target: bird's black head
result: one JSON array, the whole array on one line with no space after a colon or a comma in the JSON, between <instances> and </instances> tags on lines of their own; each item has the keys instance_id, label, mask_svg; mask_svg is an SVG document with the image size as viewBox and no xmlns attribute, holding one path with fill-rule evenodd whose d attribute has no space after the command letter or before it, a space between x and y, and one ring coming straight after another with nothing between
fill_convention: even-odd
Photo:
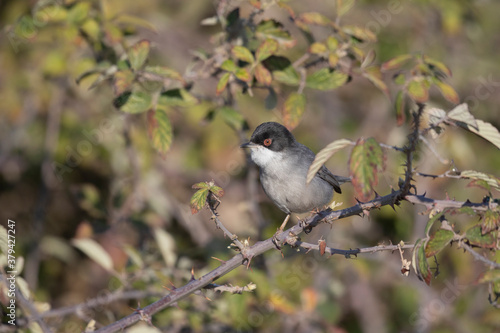
<instances>
[{"instance_id":1,"label":"bird's black head","mask_svg":"<svg viewBox=\"0 0 500 333\"><path fill-rule=\"evenodd\" d=\"M284 126L278 123L274 122L266 122L258 126L253 133L247 146L253 144L262 146L274 151L281 151L284 149L295 145L296 141L294 137L288 129Z\"/></svg>"}]
</instances>

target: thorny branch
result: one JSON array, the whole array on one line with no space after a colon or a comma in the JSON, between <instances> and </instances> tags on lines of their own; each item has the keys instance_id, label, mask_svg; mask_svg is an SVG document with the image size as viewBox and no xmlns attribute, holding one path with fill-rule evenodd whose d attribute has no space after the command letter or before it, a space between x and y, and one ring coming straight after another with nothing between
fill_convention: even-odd
<instances>
[{"instance_id":1,"label":"thorny branch","mask_svg":"<svg viewBox=\"0 0 500 333\"><path fill-rule=\"evenodd\" d=\"M287 243L293 247L295 246L303 248L307 250L306 253L312 250L319 251L332 255L338 254L346 257L347 258L351 258L361 253L372 253L384 251L394 251L400 249L410 249L414 247L414 244L406 244L402 246L396 245L379 245L371 247L363 248L359 248L346 250L342 249L338 249L326 246L322 248L321 243L315 244L304 242L296 238L287 241Z\"/></svg>"},{"instance_id":2,"label":"thorny branch","mask_svg":"<svg viewBox=\"0 0 500 333\"><path fill-rule=\"evenodd\" d=\"M237 246L240 251L244 251L245 247L239 240L237 236L229 231L220 220L216 211L216 208L211 200L207 200L208 204L209 205L207 205L212 214L211 218L215 221L217 228L218 228L222 230L225 236L226 236Z\"/></svg>"},{"instance_id":3,"label":"thorny branch","mask_svg":"<svg viewBox=\"0 0 500 333\"><path fill-rule=\"evenodd\" d=\"M459 242L459 246L468 252L477 260L481 261L491 267L494 268L500 269L500 263L497 263L490 260L473 250L473 248L461 239L460 236L456 235L456 237Z\"/></svg>"},{"instance_id":4,"label":"thorny branch","mask_svg":"<svg viewBox=\"0 0 500 333\"><path fill-rule=\"evenodd\" d=\"M96 331L100 333L106 333L119 331L145 318L149 318L156 313L170 306L172 306L178 301L211 284L218 279L231 271L242 265L247 265L248 261L257 256L275 248L272 237L263 241L259 241L252 246L246 247L244 253L240 253L234 256L229 260L222 262L220 266L208 273L198 279L193 279L184 286L174 289L170 293L159 300L107 326ZM348 208L336 211L326 210L321 212L290 228L276 237L280 244L296 242L296 236L307 230L316 226L321 223L330 222L351 216L363 214L364 211L373 209L388 205L398 204L400 200L407 200L417 196L407 194L405 195L399 190L364 203L360 202L353 206ZM376 247L361 249L359 253L368 253L376 251L381 251ZM484 206L484 203L471 203L476 208ZM466 202L456 202L457 205L467 205ZM394 250L394 248L386 247L387 250ZM414 200L417 205L420 201Z\"/></svg>"}]
</instances>

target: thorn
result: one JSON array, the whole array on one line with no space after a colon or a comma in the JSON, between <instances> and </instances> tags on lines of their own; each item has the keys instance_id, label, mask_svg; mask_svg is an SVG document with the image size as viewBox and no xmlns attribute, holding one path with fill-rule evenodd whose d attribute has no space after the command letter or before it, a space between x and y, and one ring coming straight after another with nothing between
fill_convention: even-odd
<instances>
[{"instance_id":1,"label":"thorn","mask_svg":"<svg viewBox=\"0 0 500 333\"><path fill-rule=\"evenodd\" d=\"M213 255L211 258L220 262L224 264L225 263L227 262L223 260L215 257Z\"/></svg>"},{"instance_id":2,"label":"thorn","mask_svg":"<svg viewBox=\"0 0 500 333\"><path fill-rule=\"evenodd\" d=\"M194 265L191 270L191 275L190 282L192 281L196 281L196 279L194 275Z\"/></svg>"}]
</instances>

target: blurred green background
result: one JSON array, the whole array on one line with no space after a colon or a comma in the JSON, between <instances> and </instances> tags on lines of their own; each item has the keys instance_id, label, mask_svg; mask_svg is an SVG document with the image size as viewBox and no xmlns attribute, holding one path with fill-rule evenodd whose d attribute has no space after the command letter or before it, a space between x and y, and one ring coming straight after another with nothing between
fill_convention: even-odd
<instances>
[{"instance_id":1,"label":"blurred green background","mask_svg":"<svg viewBox=\"0 0 500 333\"><path fill-rule=\"evenodd\" d=\"M192 266L197 278L220 264L210 257L229 259L233 253L205 210L192 216L189 206L192 184L213 179L226 191L219 209L221 219L230 230L253 243L272 236L285 216L265 197L239 146L243 139L219 117L207 119L207 107L202 104L169 113L175 136L170 150L163 159L149 144L145 117L122 114L113 107L112 86L105 84L91 90L87 79L76 85L76 77L95 65L95 59L74 27L64 23L53 26L36 26L24 31L26 39L5 32L22 17L30 14L38 1L0 1L0 85L0 222L5 226L8 218L16 221L16 255L25 259L22 275L40 312L77 304L113 291L145 290L140 305L145 306L167 292L162 286L183 285L189 280ZM407 278L400 274L400 253L375 253L348 260L341 257L324 258L313 252L306 254L287 248L283 259L277 250L255 259L249 271L241 267L218 281L243 286L252 281L258 286L254 292L234 295L205 292L208 298L192 296L153 317L157 328L178 332L490 332L500 330L500 311L488 304L488 289L475 283L484 267L469 255L451 248L439 255L439 273L429 288L412 273ZM498 58L500 51L500 3L496 1L357 1L342 21L375 31L379 40L366 47L375 49L378 64L403 53L424 53L445 63L454 73L449 81L475 116L500 128L500 66ZM308 102L305 115L293 134L316 152L334 139L372 137L380 142L400 146L405 144L408 126L397 127L393 103L367 80L356 76L349 84L328 92L305 90ZM111 0L98 2L109 16L124 13L142 18L157 31L139 27L134 38L152 40L151 62L185 73L193 57L193 51L212 50L214 36L221 28L201 25L200 21L215 14L218 1ZM331 247L352 248L414 241L423 234L426 216L418 214L425 209L405 203L394 212L389 206L372 212L369 218L354 217L316 228L304 238L313 243L323 236ZM451 160L459 170L473 169L499 176L500 156L496 147L471 134L455 128L431 143L447 163L439 160L428 148L422 148L416 167L420 172L439 174L449 169ZM94 317L100 326L129 314L138 305L134 299L116 302L87 312L46 319L62 332L79 331ZM481 201L485 193L460 180L416 178L418 193L427 192L429 197ZM246 139L261 121L282 121L279 109L266 110L264 92L255 90L253 97L241 94L235 96L235 106L249 123ZM388 151L386 171L381 176L377 192L386 195L402 175L402 155ZM113 268L107 270L75 247L75 239L94 239L111 256ZM335 1L289 1L295 12L316 11L333 18ZM347 175L348 151L342 151L326 164L335 174ZM196 82L196 95L214 95L217 80L210 78ZM356 203L348 184L343 194L336 199L344 208ZM431 104L449 111L453 106L431 89ZM290 58L308 48L305 39L296 32L298 43ZM283 13L270 11L266 15L283 19ZM251 202L260 202L261 219ZM229 1L230 5L239 6L241 1ZM396 87L390 86L392 97Z\"/></svg>"}]
</instances>

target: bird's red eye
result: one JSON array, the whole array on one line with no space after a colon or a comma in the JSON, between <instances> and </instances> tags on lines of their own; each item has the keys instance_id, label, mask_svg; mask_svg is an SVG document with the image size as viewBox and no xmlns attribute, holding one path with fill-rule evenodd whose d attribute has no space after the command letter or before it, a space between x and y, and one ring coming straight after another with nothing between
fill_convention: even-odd
<instances>
[{"instance_id":1,"label":"bird's red eye","mask_svg":"<svg viewBox=\"0 0 500 333\"><path fill-rule=\"evenodd\" d=\"M263 146L269 147L271 145L272 141L272 139L270 138L266 138L268 139L265 139L263 143L265 145Z\"/></svg>"}]
</instances>

